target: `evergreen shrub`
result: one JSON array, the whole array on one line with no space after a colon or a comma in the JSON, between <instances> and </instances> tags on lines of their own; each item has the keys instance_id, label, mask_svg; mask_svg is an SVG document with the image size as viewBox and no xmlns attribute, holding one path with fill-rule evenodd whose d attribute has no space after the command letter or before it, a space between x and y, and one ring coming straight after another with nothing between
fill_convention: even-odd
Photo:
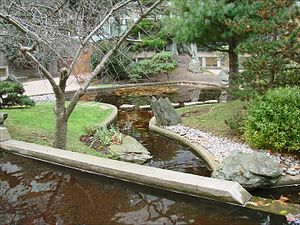
<instances>
[{"instance_id":1,"label":"evergreen shrub","mask_svg":"<svg viewBox=\"0 0 300 225\"><path fill-rule=\"evenodd\" d=\"M256 99L249 107L245 118L244 135L246 141L253 147L262 148L273 149L277 151L300 151L300 87L287 87L285 88L279 88L268 91L265 95Z\"/></svg>"}]
</instances>

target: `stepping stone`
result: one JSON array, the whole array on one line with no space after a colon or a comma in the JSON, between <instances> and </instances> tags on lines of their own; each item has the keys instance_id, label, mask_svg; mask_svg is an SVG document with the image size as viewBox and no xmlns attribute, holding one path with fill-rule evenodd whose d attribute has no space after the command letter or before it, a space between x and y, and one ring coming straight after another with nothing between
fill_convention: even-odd
<instances>
[{"instance_id":1,"label":"stepping stone","mask_svg":"<svg viewBox=\"0 0 300 225\"><path fill-rule=\"evenodd\" d=\"M128 110L136 108L135 107L135 105L125 104L122 105L118 108L123 109L127 110L126 109Z\"/></svg>"},{"instance_id":2,"label":"stepping stone","mask_svg":"<svg viewBox=\"0 0 300 225\"><path fill-rule=\"evenodd\" d=\"M218 100L208 100L203 102L206 104L213 104L218 103Z\"/></svg>"},{"instance_id":3,"label":"stepping stone","mask_svg":"<svg viewBox=\"0 0 300 225\"><path fill-rule=\"evenodd\" d=\"M151 108L150 105L143 105L138 107L141 109L150 109Z\"/></svg>"},{"instance_id":4,"label":"stepping stone","mask_svg":"<svg viewBox=\"0 0 300 225\"><path fill-rule=\"evenodd\" d=\"M204 102L200 101L196 101L198 102L188 102L184 103L184 106L191 106L204 104Z\"/></svg>"}]
</instances>

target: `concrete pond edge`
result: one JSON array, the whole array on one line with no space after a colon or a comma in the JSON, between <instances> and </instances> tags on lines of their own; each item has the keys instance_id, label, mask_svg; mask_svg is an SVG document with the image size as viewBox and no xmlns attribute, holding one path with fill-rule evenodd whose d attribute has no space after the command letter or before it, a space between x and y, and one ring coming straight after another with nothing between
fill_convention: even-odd
<instances>
[{"instance_id":1,"label":"concrete pond edge","mask_svg":"<svg viewBox=\"0 0 300 225\"><path fill-rule=\"evenodd\" d=\"M226 181L184 173L130 163L109 159L89 155L50 147L43 146L31 143L9 139L0 142L0 149L6 152L27 157L30 158L82 171L122 180L129 182L165 190L212 200L225 203L240 205L242 206L246 204L252 196L239 184L236 182ZM6 128L1 128L0 132L6 131Z\"/></svg>"},{"instance_id":2,"label":"concrete pond edge","mask_svg":"<svg viewBox=\"0 0 300 225\"><path fill-rule=\"evenodd\" d=\"M130 182L175 192L226 203L241 205L245 205L252 196L237 182L225 181L207 177L200 176L151 167L109 159L102 158L85 154L49 147L21 141L13 140L6 127L0 127L0 149L10 153L62 166L105 176ZM112 109L112 114L100 124L107 125L115 121L119 110L114 105L103 103L97 103L97 105L106 107Z\"/></svg>"},{"instance_id":3,"label":"concrete pond edge","mask_svg":"<svg viewBox=\"0 0 300 225\"><path fill-rule=\"evenodd\" d=\"M218 84L205 82L193 81L181 80L179 81L175 81L155 82L136 83L128 84L113 84L113 86L102 86L104 87L98 86L92 86L88 87L87 92L89 91L106 90L112 90L122 88L140 87L147 86L166 85L179 85L186 86L184 85L191 86L200 86L215 88L222 88L224 87ZM46 92L48 93L29 95L30 97L37 96L53 94L52 90L51 92ZM76 89L72 90L68 90L67 89L66 94L68 94L72 93L76 91Z\"/></svg>"},{"instance_id":4,"label":"concrete pond edge","mask_svg":"<svg viewBox=\"0 0 300 225\"><path fill-rule=\"evenodd\" d=\"M115 106L110 104L104 103L100 102L102 103L97 103L101 105L99 106L102 106L112 109L112 113L100 124L103 126L107 126L111 124L116 121L118 114L118 108Z\"/></svg>"},{"instance_id":5,"label":"concrete pond edge","mask_svg":"<svg viewBox=\"0 0 300 225\"><path fill-rule=\"evenodd\" d=\"M181 136L180 135L168 130L162 128L156 125L156 120L153 116L149 122L149 129L152 131L156 132L172 139L180 142L189 147L200 157L207 163L212 170L215 170L219 165L219 163L215 161L215 156L200 144L191 142L190 140ZM271 186L266 187L269 188L277 188L296 185L300 185L300 175L296 175L294 176L290 175L286 175L281 178L280 179L277 183Z\"/></svg>"}]
</instances>

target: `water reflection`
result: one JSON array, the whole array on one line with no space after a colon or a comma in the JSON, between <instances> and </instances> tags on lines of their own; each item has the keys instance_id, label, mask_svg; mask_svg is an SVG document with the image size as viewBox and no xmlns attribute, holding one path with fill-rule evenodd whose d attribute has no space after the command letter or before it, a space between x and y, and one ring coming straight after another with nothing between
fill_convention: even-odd
<instances>
[{"instance_id":1,"label":"water reflection","mask_svg":"<svg viewBox=\"0 0 300 225\"><path fill-rule=\"evenodd\" d=\"M252 225L261 224L286 224L284 217L277 216L270 214L248 210L238 207L221 204L153 189L146 188L110 179L69 170L16 156L0 152L0 224L74 224L108 225L113 224L133 224L137 225L146 224L158 225L163 224L201 224L205 225L234 224Z\"/></svg>"},{"instance_id":2,"label":"water reflection","mask_svg":"<svg viewBox=\"0 0 300 225\"><path fill-rule=\"evenodd\" d=\"M154 158L148 163L146 165L160 168L183 172L191 173L204 176L211 176L211 170L207 166L203 160L198 158L192 151L192 150L170 139L152 132L148 131L148 123L152 116L153 116L151 111L141 110L133 110L131 111L119 111L118 119L117 124L121 132L129 135L135 138L141 143L150 151Z\"/></svg>"}]
</instances>

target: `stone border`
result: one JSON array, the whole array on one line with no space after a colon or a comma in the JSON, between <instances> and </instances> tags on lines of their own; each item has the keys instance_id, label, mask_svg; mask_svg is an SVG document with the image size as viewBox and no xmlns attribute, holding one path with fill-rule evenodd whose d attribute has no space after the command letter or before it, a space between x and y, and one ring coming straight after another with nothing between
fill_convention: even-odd
<instances>
[{"instance_id":1,"label":"stone border","mask_svg":"<svg viewBox=\"0 0 300 225\"><path fill-rule=\"evenodd\" d=\"M202 85L206 87L219 88L223 88L223 86L217 84L204 82L191 81L187 81L183 80L181 81L176 81L156 82L141 83L125 84L121 84L123 85L116 84L115 86L99 87L91 86L87 89L87 93L88 91L105 90L112 90L120 88L140 87L145 86L168 85L179 85L183 86L188 85L186 86L191 86L196 85L194 86L201 85ZM29 96L33 96L46 95L53 94L53 92L49 92L47 93L32 95ZM72 92L76 91L76 89L74 90L70 90L66 91L66 94L72 93Z\"/></svg>"},{"instance_id":2,"label":"stone border","mask_svg":"<svg viewBox=\"0 0 300 225\"><path fill-rule=\"evenodd\" d=\"M168 130L162 128L156 125L156 121L154 116L153 116L149 122L149 129L153 131L163 135L169 137L182 143L193 149L196 154L205 160L212 170L215 170L219 165L219 163L215 161L215 156L201 145L201 144L191 142L190 140L181 136L180 135ZM300 175L290 176L292 175L286 175L281 178L277 183L271 186L265 187L268 188L276 188L289 186L300 185Z\"/></svg>"},{"instance_id":3,"label":"stone border","mask_svg":"<svg viewBox=\"0 0 300 225\"><path fill-rule=\"evenodd\" d=\"M157 82L151 82L141 83L123 84L122 85L116 84L115 86L101 87L94 87L92 86L88 88L88 91L95 90L105 90L122 88L139 87L147 86L166 85L179 85L183 86L187 85L188 86L201 85L210 87L215 88L221 88L224 86L220 85L206 82L188 81L183 80L179 81L175 81ZM68 91L68 93L72 92L74 91Z\"/></svg>"}]
</instances>

